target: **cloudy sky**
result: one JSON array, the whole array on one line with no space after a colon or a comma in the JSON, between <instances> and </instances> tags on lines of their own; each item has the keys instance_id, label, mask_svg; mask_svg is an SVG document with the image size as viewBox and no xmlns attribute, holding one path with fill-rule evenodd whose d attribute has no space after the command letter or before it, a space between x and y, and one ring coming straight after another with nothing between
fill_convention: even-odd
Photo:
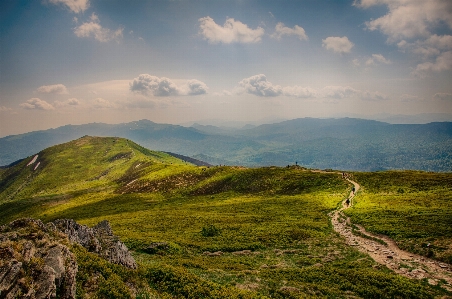
<instances>
[{"instance_id":1,"label":"cloudy sky","mask_svg":"<svg viewBox=\"0 0 452 299\"><path fill-rule=\"evenodd\" d=\"M202 120L260 121L306 117L358 116L368 118L383 114L452 113L452 0L300 0L296 1L208 0L138 0L134 1L112 0L3 0L0 4L0 136L65 125L95 122L118 123L146 119L161 123L183 123Z\"/></svg>"}]
</instances>

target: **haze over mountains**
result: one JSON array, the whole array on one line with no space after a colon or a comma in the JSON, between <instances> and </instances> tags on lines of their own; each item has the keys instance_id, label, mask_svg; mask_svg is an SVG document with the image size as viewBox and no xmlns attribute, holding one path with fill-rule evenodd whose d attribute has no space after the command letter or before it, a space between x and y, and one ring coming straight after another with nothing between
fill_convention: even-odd
<instances>
[{"instance_id":1,"label":"haze over mountains","mask_svg":"<svg viewBox=\"0 0 452 299\"><path fill-rule=\"evenodd\" d=\"M82 125L69 125L57 128L0 138L0 165L7 165L31 155L49 146L69 141L85 135L98 136L114 136L127 138L153 150L159 150L192 157L213 164L241 165L250 166L266 166L270 165L283 166L296 163L310 168L370 171L392 169L414 169L430 171L452 171L452 122L440 122L424 124L391 124L377 121L347 118L326 119L302 118L254 127L248 126L238 129L195 124L190 127L166 124L159 124L146 120L113 125L100 123L94 123Z\"/></svg>"}]
</instances>

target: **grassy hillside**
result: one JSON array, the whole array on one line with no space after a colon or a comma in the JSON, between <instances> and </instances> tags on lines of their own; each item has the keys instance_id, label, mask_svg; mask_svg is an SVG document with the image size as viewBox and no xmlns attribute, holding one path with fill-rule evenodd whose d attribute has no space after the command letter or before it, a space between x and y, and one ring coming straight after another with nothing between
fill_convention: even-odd
<instances>
[{"instance_id":1,"label":"grassy hillside","mask_svg":"<svg viewBox=\"0 0 452 299\"><path fill-rule=\"evenodd\" d=\"M335 173L316 172L299 167L271 167L250 169L242 167L196 167L163 153L149 151L125 139L84 137L80 139L42 151L32 165L28 166L34 155L1 174L0 193L0 225L20 217L32 217L41 219L45 222L59 218L72 218L83 224L93 225L102 220L108 220L116 234L134 251L134 255L140 266L138 270L124 270L106 263L77 248L73 249L80 264L78 293L82 295L87 273L100 273L104 280L96 292L99 299L113 296L130 297L125 283L140 285L139 298L337 298L432 298L447 294L442 289L428 285L426 281L414 281L397 275L346 244L342 238L333 231L328 215L350 191L351 185Z\"/></svg>"},{"instance_id":2,"label":"grassy hillside","mask_svg":"<svg viewBox=\"0 0 452 299\"><path fill-rule=\"evenodd\" d=\"M397 241L401 248L450 263L452 262L452 173L433 173L409 171L401 172L392 171L393 172L360 173L355 173L354 177L363 186L363 191L357 199L355 207L347 210L353 221L361 224L371 231L389 236Z\"/></svg>"}]
</instances>

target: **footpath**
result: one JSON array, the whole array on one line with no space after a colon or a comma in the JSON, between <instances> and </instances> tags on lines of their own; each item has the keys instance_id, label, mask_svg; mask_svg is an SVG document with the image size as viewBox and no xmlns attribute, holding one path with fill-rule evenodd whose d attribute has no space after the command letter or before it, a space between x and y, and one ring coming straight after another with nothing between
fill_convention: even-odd
<instances>
[{"instance_id":1,"label":"footpath","mask_svg":"<svg viewBox=\"0 0 452 299\"><path fill-rule=\"evenodd\" d=\"M351 223L350 218L345 215L343 211L353 206L355 196L361 186L356 182L348 179L347 180L354 185L354 193L352 190L348 198L350 203L346 203L347 198L342 202L341 207L334 211L330 215L334 230L344 237L348 245L354 246L360 251L367 254L371 257L378 263L385 266L390 269L399 274L414 279L427 279L428 283L432 285L438 285L447 290L452 292L452 266L448 264L444 263L405 251L400 249L393 240L385 236L377 235L367 232L362 226L356 225Z\"/></svg>"}]
</instances>

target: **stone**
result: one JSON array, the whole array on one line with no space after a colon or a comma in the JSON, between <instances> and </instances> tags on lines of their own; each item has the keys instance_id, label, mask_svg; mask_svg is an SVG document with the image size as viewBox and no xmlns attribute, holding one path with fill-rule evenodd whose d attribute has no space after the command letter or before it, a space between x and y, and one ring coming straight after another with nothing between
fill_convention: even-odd
<instances>
[{"instance_id":1,"label":"stone","mask_svg":"<svg viewBox=\"0 0 452 299\"><path fill-rule=\"evenodd\" d=\"M133 269L137 268L136 262L126 247L114 234L108 221L104 220L92 228L77 223L71 219L60 219L53 222L58 230L66 234L71 242L79 244L84 247L90 252L96 253L110 262L124 266Z\"/></svg>"}]
</instances>

